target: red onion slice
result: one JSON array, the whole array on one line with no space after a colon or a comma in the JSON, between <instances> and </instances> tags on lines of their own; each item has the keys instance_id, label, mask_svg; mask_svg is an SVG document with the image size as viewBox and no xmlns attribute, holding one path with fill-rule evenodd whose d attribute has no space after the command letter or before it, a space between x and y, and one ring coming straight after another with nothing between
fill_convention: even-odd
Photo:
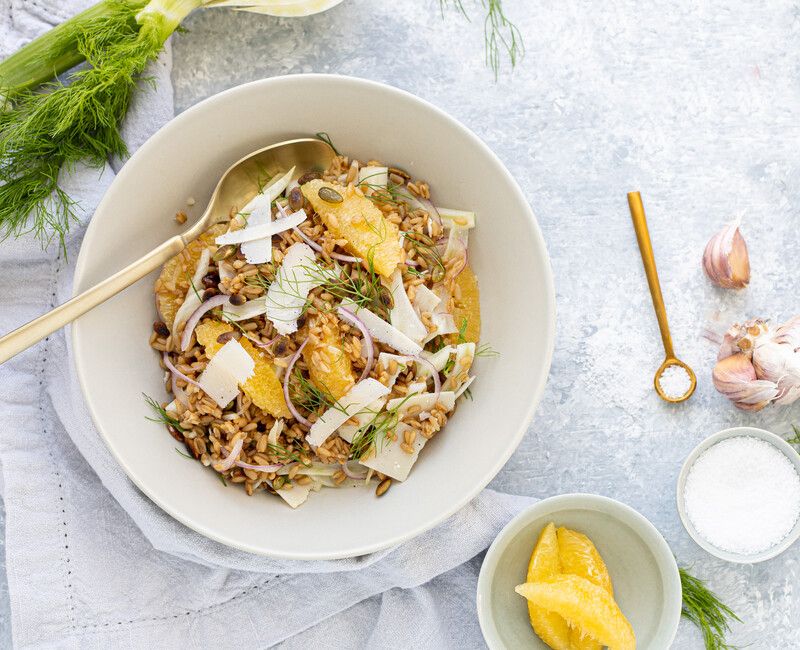
<instances>
[{"instance_id":1,"label":"red onion slice","mask_svg":"<svg viewBox=\"0 0 800 650\"><path fill-rule=\"evenodd\" d=\"M374 365L374 347L373 338L363 321L356 316L352 311L340 306L337 310L339 316L359 329L363 336L367 353L367 361L364 369L359 379L359 382L369 375Z\"/></svg>"},{"instance_id":2,"label":"red onion slice","mask_svg":"<svg viewBox=\"0 0 800 650\"><path fill-rule=\"evenodd\" d=\"M188 384L194 385L202 389L199 383L179 371L176 366L172 363L168 353L164 352L162 357L165 366L172 374L174 378L180 379L184 381Z\"/></svg>"},{"instance_id":3,"label":"red onion slice","mask_svg":"<svg viewBox=\"0 0 800 650\"><path fill-rule=\"evenodd\" d=\"M267 465L256 465L243 462L243 461L236 460L233 464L244 469L250 469L255 471L268 472L274 472L285 466L281 464ZM226 456L225 462L227 462L231 455L223 446L221 450ZM222 464L215 466L221 468ZM237 455L241 452L241 446ZM234 451L236 451L236 446L234 446ZM229 470L230 467L224 468ZM240 442L243 442L243 437Z\"/></svg>"},{"instance_id":4,"label":"red onion slice","mask_svg":"<svg viewBox=\"0 0 800 650\"><path fill-rule=\"evenodd\" d=\"M440 377L438 372L433 364L428 360L422 357L418 356L413 356L412 358L415 362L422 363L426 365L430 368L432 376L434 383L435 394L434 401L437 401L441 392L442 385Z\"/></svg>"},{"instance_id":5,"label":"red onion slice","mask_svg":"<svg viewBox=\"0 0 800 650\"><path fill-rule=\"evenodd\" d=\"M244 441L244 436L240 436L236 441L231 451L224 460L214 465L214 469L220 472L228 471L235 463L237 461L242 449Z\"/></svg>"},{"instance_id":6,"label":"red onion slice","mask_svg":"<svg viewBox=\"0 0 800 650\"><path fill-rule=\"evenodd\" d=\"M301 415L293 403L290 397L289 384L292 370L302 351L308 342L307 338L299 347L289 362L284 375L283 386L283 392L287 406L294 417L299 423L309 428L312 426L312 423L306 418Z\"/></svg>"},{"instance_id":7,"label":"red onion slice","mask_svg":"<svg viewBox=\"0 0 800 650\"><path fill-rule=\"evenodd\" d=\"M210 298L201 304L192 314L187 321L181 339L181 350L184 351L188 348L191 338L193 332L203 315L212 309L226 304L229 300L229 296L222 294Z\"/></svg>"}]
</instances>

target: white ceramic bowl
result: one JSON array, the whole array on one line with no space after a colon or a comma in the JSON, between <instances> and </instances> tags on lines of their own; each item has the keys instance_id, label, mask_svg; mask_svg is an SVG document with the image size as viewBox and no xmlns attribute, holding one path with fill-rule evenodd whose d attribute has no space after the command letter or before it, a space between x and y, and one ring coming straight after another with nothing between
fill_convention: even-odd
<instances>
[{"instance_id":1,"label":"white ceramic bowl","mask_svg":"<svg viewBox=\"0 0 800 650\"><path fill-rule=\"evenodd\" d=\"M677 506L680 518L687 532L699 546L714 556L730 562L748 564L761 562L774 558L790 547L800 536L800 518L787 536L776 545L756 554L746 555L735 553L718 548L703 538L696 529L686 511L684 492L687 476L693 464L701 454L714 445L726 439L741 436L754 437L771 444L784 454L793 465L796 471L800 474L800 455L782 438L768 431L752 427L735 427L718 432L710 436L697 445L689 455L683 465L677 483Z\"/></svg>"},{"instance_id":2,"label":"white ceramic bowl","mask_svg":"<svg viewBox=\"0 0 800 650\"><path fill-rule=\"evenodd\" d=\"M643 516L628 506L610 498L591 494L566 494L542 500L520 513L502 530L489 549L482 565L477 588L477 604L480 626L490 650L544 649L548 648L531 629L526 600L514 591L515 586L525 582L530 556L543 528L550 522L579 531L590 537L606 563L613 583L615 599L634 629L638 647L653 650L667 650L671 645L679 624L682 599L680 579L675 559L667 543L655 527Z\"/></svg>"},{"instance_id":3,"label":"white ceramic bowl","mask_svg":"<svg viewBox=\"0 0 800 650\"><path fill-rule=\"evenodd\" d=\"M106 444L135 484L167 513L206 536L237 548L277 557L314 559L356 556L394 545L434 526L463 506L494 477L521 441L544 388L553 349L555 320L554 291L547 252L539 228L521 190L496 156L474 134L437 108L401 90L361 79L324 75L298 75L264 80L237 87L210 98L179 115L142 146L124 166L98 208L85 237L76 269L75 291L83 290L139 257L179 230L172 217L192 196L198 201L189 217L199 214L223 170L243 155L271 143L326 130L342 151L362 159L375 158L394 163L429 181L438 204L477 211L479 224L470 242L470 260L480 280L484 340L501 353L499 357L478 359L472 401L465 400L442 434L427 447L408 480L377 500L371 490L323 490L294 512L279 500L265 496L247 497L242 489L223 487L213 472L174 453L175 442L160 425L148 421L142 392L165 400L158 360L147 344L155 316L152 291L154 274L80 319L73 327L74 360L88 406Z\"/></svg>"}]
</instances>

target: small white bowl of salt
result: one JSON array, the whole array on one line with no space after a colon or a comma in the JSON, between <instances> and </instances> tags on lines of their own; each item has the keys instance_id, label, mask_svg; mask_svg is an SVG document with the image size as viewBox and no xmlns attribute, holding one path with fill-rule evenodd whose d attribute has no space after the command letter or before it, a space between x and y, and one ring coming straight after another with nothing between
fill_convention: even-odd
<instances>
[{"instance_id":1,"label":"small white bowl of salt","mask_svg":"<svg viewBox=\"0 0 800 650\"><path fill-rule=\"evenodd\" d=\"M707 438L694 449L684 463L677 483L677 507L684 527L697 544L716 557L735 563L757 563L773 558L791 546L800 536L800 455L782 438L765 430L749 427L738 427L721 431Z\"/></svg>"}]
</instances>

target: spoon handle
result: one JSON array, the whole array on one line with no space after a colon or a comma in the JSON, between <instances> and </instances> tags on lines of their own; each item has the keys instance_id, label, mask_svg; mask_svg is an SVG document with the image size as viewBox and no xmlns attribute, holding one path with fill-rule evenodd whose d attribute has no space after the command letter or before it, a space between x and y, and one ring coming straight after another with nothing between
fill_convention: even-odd
<instances>
[{"instance_id":1,"label":"spoon handle","mask_svg":"<svg viewBox=\"0 0 800 650\"><path fill-rule=\"evenodd\" d=\"M627 194L631 215L650 291L654 308L658 322L663 344L667 358L675 358L673 346L669 329L665 306L662 294L642 200L639 192L631 192Z\"/></svg>"},{"instance_id":2,"label":"spoon handle","mask_svg":"<svg viewBox=\"0 0 800 650\"><path fill-rule=\"evenodd\" d=\"M175 236L144 256L120 271L47 313L35 319L0 338L0 364L36 343L123 290L160 266L183 249L185 244L181 236Z\"/></svg>"}]
</instances>

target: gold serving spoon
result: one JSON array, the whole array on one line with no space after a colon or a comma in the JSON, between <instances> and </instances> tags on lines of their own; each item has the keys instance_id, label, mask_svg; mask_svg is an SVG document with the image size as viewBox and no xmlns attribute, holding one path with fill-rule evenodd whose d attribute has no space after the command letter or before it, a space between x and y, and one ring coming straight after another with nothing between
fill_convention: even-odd
<instances>
[{"instance_id":1,"label":"gold serving spoon","mask_svg":"<svg viewBox=\"0 0 800 650\"><path fill-rule=\"evenodd\" d=\"M197 222L182 234L173 237L122 270L56 308L0 338L0 364L6 361L110 298L142 278L182 251L186 246L215 224L228 218L232 207L245 205L258 191L258 180L263 178L265 173L275 173L297 167L298 171L314 168L326 169L335 154L329 145L318 139L306 138L277 143L249 154L228 168L219 181L204 212Z\"/></svg>"},{"instance_id":2,"label":"gold serving spoon","mask_svg":"<svg viewBox=\"0 0 800 650\"><path fill-rule=\"evenodd\" d=\"M667 402L676 403L685 401L692 395L696 388L696 376L693 370L685 363L675 356L667 319L666 311L658 277L654 256L641 196L639 192L631 192L627 194L632 219L659 327L665 352L665 359L656 372L654 378L654 387L659 396ZM690 379L690 385L685 394L677 397L671 397L665 393L661 386L660 381L665 371L671 366L679 366L686 371Z\"/></svg>"}]
</instances>

